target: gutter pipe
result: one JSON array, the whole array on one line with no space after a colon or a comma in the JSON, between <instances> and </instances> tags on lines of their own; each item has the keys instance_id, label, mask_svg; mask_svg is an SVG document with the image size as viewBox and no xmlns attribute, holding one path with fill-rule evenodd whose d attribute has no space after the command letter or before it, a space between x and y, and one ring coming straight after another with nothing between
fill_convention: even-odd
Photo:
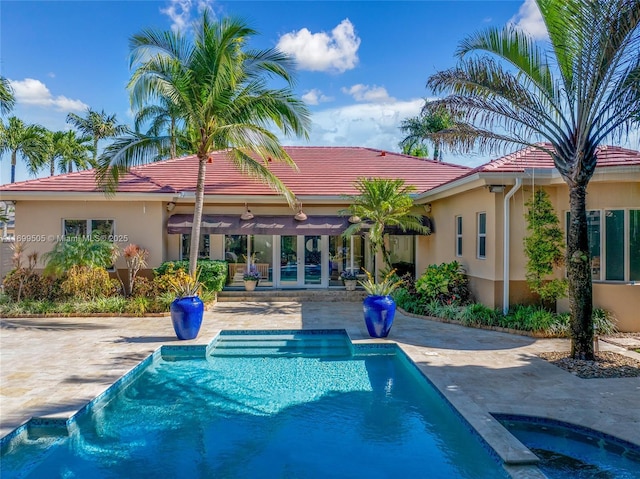
<instances>
[{"instance_id":1,"label":"gutter pipe","mask_svg":"<svg viewBox=\"0 0 640 479\"><path fill-rule=\"evenodd\" d=\"M510 256L510 198L519 190L522 185L522 178L516 178L514 187L508 192L504 199L504 203L503 212L504 216L503 223L503 314L506 315L509 310L509 292L510 270L509 266Z\"/></svg>"}]
</instances>

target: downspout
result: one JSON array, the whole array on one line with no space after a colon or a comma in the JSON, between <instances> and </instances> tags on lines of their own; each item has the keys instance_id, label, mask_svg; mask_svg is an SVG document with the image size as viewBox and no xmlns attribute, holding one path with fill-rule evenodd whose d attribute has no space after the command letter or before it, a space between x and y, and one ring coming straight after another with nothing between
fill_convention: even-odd
<instances>
[{"instance_id":1,"label":"downspout","mask_svg":"<svg viewBox=\"0 0 640 479\"><path fill-rule=\"evenodd\" d=\"M504 203L503 212L504 216L503 221L503 314L506 315L509 310L509 292L510 270L509 266L510 256L510 198L519 190L522 185L522 178L516 178L514 187L508 192L504 199Z\"/></svg>"}]
</instances>

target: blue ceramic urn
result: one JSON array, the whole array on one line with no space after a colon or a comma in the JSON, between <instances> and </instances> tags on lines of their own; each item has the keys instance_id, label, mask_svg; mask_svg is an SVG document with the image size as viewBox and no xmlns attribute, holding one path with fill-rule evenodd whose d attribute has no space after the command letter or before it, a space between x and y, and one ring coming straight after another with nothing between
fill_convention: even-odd
<instances>
[{"instance_id":1,"label":"blue ceramic urn","mask_svg":"<svg viewBox=\"0 0 640 479\"><path fill-rule=\"evenodd\" d=\"M383 338L388 336L390 330L395 316L396 308L396 304L391 296L383 296L369 295L363 301L363 307L365 323L370 336L376 338Z\"/></svg>"},{"instance_id":2,"label":"blue ceramic urn","mask_svg":"<svg viewBox=\"0 0 640 479\"><path fill-rule=\"evenodd\" d=\"M187 340L196 338L199 332L202 322L204 309L204 305L201 299L197 296L192 296L175 299L171 304L170 309L173 326L178 339L183 340Z\"/></svg>"}]
</instances>

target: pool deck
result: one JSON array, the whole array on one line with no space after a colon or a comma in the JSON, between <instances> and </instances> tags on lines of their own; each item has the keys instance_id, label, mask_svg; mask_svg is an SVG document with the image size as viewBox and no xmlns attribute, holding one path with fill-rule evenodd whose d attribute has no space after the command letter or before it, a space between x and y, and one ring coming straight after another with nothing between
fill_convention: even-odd
<instances>
[{"instance_id":1,"label":"pool deck","mask_svg":"<svg viewBox=\"0 0 640 479\"><path fill-rule=\"evenodd\" d=\"M345 329L353 341L386 341L369 339L363 322L361 304L356 302L293 302L271 303L239 302L217 304L206 312L199 338L189 341L177 341L169 317L139 318L94 317L88 318L12 318L0 320L0 438L33 417L69 417L163 344L207 344L223 329ZM489 413L539 416L585 426L640 445L640 378L581 379L537 357L538 352L568 350L568 340L535 338L470 328L411 317L398 313L388 340L397 342L423 372L508 464L512 464L514 477L540 477L536 471L516 464L530 462L532 456L495 421ZM601 342L600 350L611 350L640 359L640 354Z\"/></svg>"}]
</instances>

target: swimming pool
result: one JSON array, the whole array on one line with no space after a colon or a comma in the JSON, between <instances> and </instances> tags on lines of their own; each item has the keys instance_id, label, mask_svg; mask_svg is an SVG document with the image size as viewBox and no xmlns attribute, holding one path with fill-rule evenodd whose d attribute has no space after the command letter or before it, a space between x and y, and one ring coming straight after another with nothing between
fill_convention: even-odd
<instances>
[{"instance_id":1,"label":"swimming pool","mask_svg":"<svg viewBox=\"0 0 640 479\"><path fill-rule=\"evenodd\" d=\"M166 347L128 383L121 384L105 398L76 419L68 436L43 435L41 430L19 436L2 455L2 478L108 478L131 477L197 478L337 478L344 477L508 478L499 461L419 372L395 344L368 346L352 345L344 333L307 331L264 334L242 332L221 334L213 348Z\"/></svg>"},{"instance_id":2,"label":"swimming pool","mask_svg":"<svg viewBox=\"0 0 640 479\"><path fill-rule=\"evenodd\" d=\"M494 415L500 422L527 447L539 457L541 461L538 466L549 479L640 479L640 448L634 445L589 429L542 418L533 418L521 416Z\"/></svg>"}]
</instances>

